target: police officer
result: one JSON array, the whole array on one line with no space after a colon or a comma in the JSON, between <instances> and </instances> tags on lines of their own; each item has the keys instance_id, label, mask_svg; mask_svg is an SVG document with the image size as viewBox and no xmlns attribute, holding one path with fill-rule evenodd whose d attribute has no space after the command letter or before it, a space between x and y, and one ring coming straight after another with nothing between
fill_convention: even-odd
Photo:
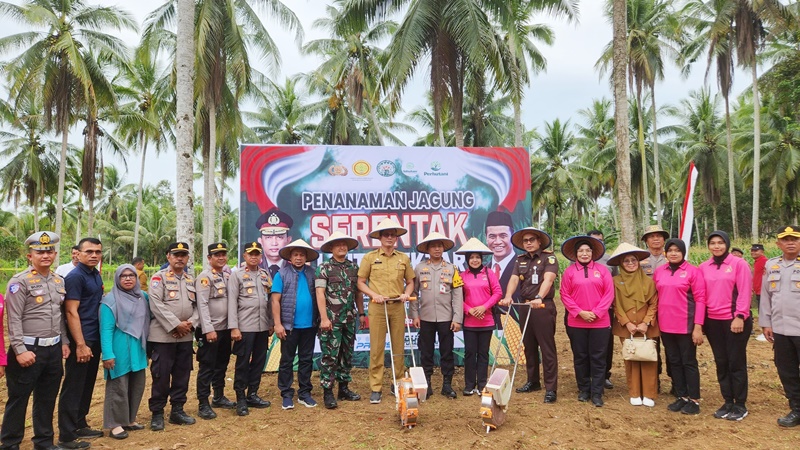
<instances>
[{"instance_id":1,"label":"police officer","mask_svg":"<svg viewBox=\"0 0 800 450\"><path fill-rule=\"evenodd\" d=\"M787 226L777 236L777 244L783 255L768 260L766 266L766 275L762 283L761 300L759 307L759 323L767 340L774 343L774 362L791 410L787 415L776 420L781 427L792 427L800 425L800 226Z\"/></svg>"},{"instance_id":2,"label":"police officer","mask_svg":"<svg viewBox=\"0 0 800 450\"><path fill-rule=\"evenodd\" d=\"M66 293L63 278L50 269L56 258L56 246L60 236L47 230L32 235L24 242L28 249L27 258L31 267L11 277L6 294L6 310L8 324L9 350L6 374L8 393L0 435L3 448L18 449L24 435L27 405L32 393L34 397L32 424L34 436L33 441L35 449L55 449L53 442L53 417L56 398L63 373L62 360L68 357L70 350L66 341L67 335L61 309Z\"/></svg>"},{"instance_id":3,"label":"police officer","mask_svg":"<svg viewBox=\"0 0 800 450\"><path fill-rule=\"evenodd\" d=\"M357 240L336 230L322 245L320 251L327 253L332 253L332 257L317 268L315 279L316 302L321 318L319 339L322 352L320 367L320 380L324 393L323 402L326 408L331 409L338 407L332 390L335 379L339 383L338 400L359 401L361 396L350 390L348 385L352 380L351 374L353 350L356 331L356 311L359 318L361 328L366 328L366 317L364 312L363 295L358 289L357 284L358 266L346 258L348 252L358 246Z\"/></svg>"},{"instance_id":4,"label":"police officer","mask_svg":"<svg viewBox=\"0 0 800 450\"><path fill-rule=\"evenodd\" d=\"M234 389L236 393L236 414L242 417L249 414L248 407L265 408L270 407L270 402L262 399L258 395L262 370L266 362L269 339L273 329L273 320L268 299L272 282L270 275L265 269L259 267L263 252L261 242L250 242L245 245L244 254L245 267L232 273L228 285L228 326L231 330L231 338L234 342L232 351L236 356L234 383Z\"/></svg>"},{"instance_id":5,"label":"police officer","mask_svg":"<svg viewBox=\"0 0 800 450\"><path fill-rule=\"evenodd\" d=\"M454 242L440 233L432 232L417 245L417 252L429 254L429 258L415 267L415 290L418 294L418 301L409 303L410 315L414 325L418 330L418 347L420 351L422 365L428 384L427 396L431 396L433 392L431 381L434 365L434 345L438 336L440 359L440 366L443 377L441 394L449 398L456 398L457 394L452 387L452 380L454 372L454 333L460 331L463 320L463 281L458 270L454 265L443 260L443 253L453 248Z\"/></svg>"},{"instance_id":6,"label":"police officer","mask_svg":"<svg viewBox=\"0 0 800 450\"><path fill-rule=\"evenodd\" d=\"M530 311L530 322L522 338L526 360L527 382L516 392L529 392L541 389L539 374L540 357L538 349L541 349L541 359L545 390L544 403L555 403L557 399L558 366L555 340L556 310L553 300L555 293L555 282L558 272L558 262L552 252L546 250L553 242L548 234L536 228L528 227L517 231L512 236L512 245L526 252L516 257L514 268L503 298L500 303L506 306L511 304L513 295L519 287L520 302L531 303L534 309ZM522 306L517 309L520 318L526 317L529 311L527 306Z\"/></svg>"},{"instance_id":7,"label":"police officer","mask_svg":"<svg viewBox=\"0 0 800 450\"><path fill-rule=\"evenodd\" d=\"M235 404L225 397L224 392L226 373L231 353L231 340L228 325L228 306L227 283L230 275L223 270L227 263L227 245L221 242L209 244L207 258L210 267L199 274L195 282L197 297L197 307L200 325L195 331L195 337L197 341L197 359L199 366L197 377L197 394L199 402L198 416L207 420L215 418L216 414L209 403L210 389L213 385L214 395L212 401L213 406L228 409L234 408Z\"/></svg>"},{"instance_id":8,"label":"police officer","mask_svg":"<svg viewBox=\"0 0 800 450\"><path fill-rule=\"evenodd\" d=\"M647 276L652 278L655 269L669 263L666 259L664 246L667 239L669 239L669 233L663 229L660 225L648 225L640 239L645 243L650 256L640 262L640 266ZM662 373L661 342L660 337L655 337L657 349L657 369L659 376ZM671 379L671 368L668 360L667 363L667 374ZM670 393L676 396L674 385ZM658 389L661 389L660 376L658 380Z\"/></svg>"},{"instance_id":9,"label":"police officer","mask_svg":"<svg viewBox=\"0 0 800 450\"><path fill-rule=\"evenodd\" d=\"M293 220L289 215L277 208L271 208L258 218L256 225L260 232L259 242L262 246L263 258L259 265L263 268L269 271L270 277L274 278L279 269L284 267L288 264L279 255L280 250L286 246L292 239L290 234L290 230L293 225Z\"/></svg>"},{"instance_id":10,"label":"police officer","mask_svg":"<svg viewBox=\"0 0 800 450\"><path fill-rule=\"evenodd\" d=\"M196 292L193 277L185 271L189 257L189 248L186 242L172 242L168 248L167 255L168 266L152 275L150 286L150 298L151 320L148 341L151 351L151 365L152 387L149 408L152 413L151 430L159 431L164 429L164 411L168 398L171 404L170 423L181 425L190 425L195 423L195 419L184 412L190 375L193 367L192 360L193 352L192 331L199 323L196 305Z\"/></svg>"}]
</instances>

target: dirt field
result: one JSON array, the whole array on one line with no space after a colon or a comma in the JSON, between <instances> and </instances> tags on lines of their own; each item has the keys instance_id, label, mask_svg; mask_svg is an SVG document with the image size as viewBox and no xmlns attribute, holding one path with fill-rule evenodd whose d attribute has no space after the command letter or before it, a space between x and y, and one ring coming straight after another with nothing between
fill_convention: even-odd
<instances>
[{"instance_id":1,"label":"dirt field","mask_svg":"<svg viewBox=\"0 0 800 450\"><path fill-rule=\"evenodd\" d=\"M455 382L459 397L453 401L438 395L442 376L434 375L435 395L420 406L420 424L412 430L401 429L393 398L387 395L388 380L381 405L368 404L367 374L364 369L355 370L353 388L365 398L359 402L341 402L338 409L331 411L322 408L322 392L315 372L313 394L321 405L311 410L296 403L295 410L281 411L276 374L264 374L260 395L274 403L266 410L251 410L250 416L239 418L231 411L217 410L219 418L183 427L167 424L166 431L155 433L148 430L133 432L127 440L119 441L106 437L92 440L93 448L154 449L214 449L221 450L241 448L265 449L280 448L427 448L600 448L604 449L675 448L709 449L734 448L800 449L800 428L784 429L777 426L775 419L789 411L772 360L771 345L751 339L748 349L750 385L748 408L751 413L740 423L714 419L712 414L721 403L711 351L707 343L700 348L702 411L700 416L688 416L669 412L665 406L672 401L667 394L657 399L655 408L629 406L621 358L615 358L612 379L615 389L606 392L606 406L599 409L587 403L579 403L572 367L572 357L564 330L557 330L560 372L558 402L552 405L542 404L543 392L512 395L507 424L486 435L479 417L479 396L462 397L463 371L457 368ZM99 378L89 421L94 428L102 425L103 380ZM148 424L147 391L141 409L141 422ZM30 449L32 432L29 419L23 448ZM197 412L197 402L192 399L185 407L192 416ZM669 390L669 379L662 375L665 392ZM4 403L6 387L2 382L0 397ZM190 400L194 394L194 379L189 394ZM234 376L232 363L229 368L229 377ZM526 381L518 378L517 387Z\"/></svg>"}]
</instances>

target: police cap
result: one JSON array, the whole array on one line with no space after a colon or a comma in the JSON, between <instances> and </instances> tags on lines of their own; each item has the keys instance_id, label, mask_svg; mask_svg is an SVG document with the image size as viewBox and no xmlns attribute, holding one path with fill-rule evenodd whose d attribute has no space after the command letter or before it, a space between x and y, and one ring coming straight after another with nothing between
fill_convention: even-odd
<instances>
[{"instance_id":1,"label":"police cap","mask_svg":"<svg viewBox=\"0 0 800 450\"><path fill-rule=\"evenodd\" d=\"M292 218L284 212L276 208L271 208L259 217L256 222L256 226L260 231L262 235L278 235L287 233L293 224Z\"/></svg>"},{"instance_id":2,"label":"police cap","mask_svg":"<svg viewBox=\"0 0 800 450\"><path fill-rule=\"evenodd\" d=\"M245 253L263 253L263 248L260 242L254 241L246 244L244 250Z\"/></svg>"},{"instance_id":3,"label":"police cap","mask_svg":"<svg viewBox=\"0 0 800 450\"><path fill-rule=\"evenodd\" d=\"M24 244L31 249L43 251L51 250L55 250L57 244L60 240L59 234L49 231L42 231L33 234L27 238Z\"/></svg>"},{"instance_id":4,"label":"police cap","mask_svg":"<svg viewBox=\"0 0 800 450\"><path fill-rule=\"evenodd\" d=\"M212 244L208 246L208 255L212 255L216 253L223 252L227 252L228 248L226 244L222 242L218 242Z\"/></svg>"},{"instance_id":5,"label":"police cap","mask_svg":"<svg viewBox=\"0 0 800 450\"><path fill-rule=\"evenodd\" d=\"M187 243L183 242L174 242L169 244L168 249L168 254L185 253L189 253L189 247Z\"/></svg>"}]
</instances>

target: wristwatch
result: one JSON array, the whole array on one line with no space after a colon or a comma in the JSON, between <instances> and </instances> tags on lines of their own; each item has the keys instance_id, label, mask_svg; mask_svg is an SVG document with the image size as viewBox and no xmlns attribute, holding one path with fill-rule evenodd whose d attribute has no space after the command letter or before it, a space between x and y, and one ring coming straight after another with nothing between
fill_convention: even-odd
<instances>
[{"instance_id":1,"label":"wristwatch","mask_svg":"<svg viewBox=\"0 0 800 450\"><path fill-rule=\"evenodd\" d=\"M745 319L745 316L743 314L739 313L738 315L737 313L735 317L743 320Z\"/></svg>"},{"instance_id":2,"label":"wristwatch","mask_svg":"<svg viewBox=\"0 0 800 450\"><path fill-rule=\"evenodd\" d=\"M364 313L359 313L359 317L364 317L367 315Z\"/></svg>"},{"instance_id":3,"label":"wristwatch","mask_svg":"<svg viewBox=\"0 0 800 450\"><path fill-rule=\"evenodd\" d=\"M534 298L534 300L539 299L541 300L542 299L541 295L537 294Z\"/></svg>"}]
</instances>

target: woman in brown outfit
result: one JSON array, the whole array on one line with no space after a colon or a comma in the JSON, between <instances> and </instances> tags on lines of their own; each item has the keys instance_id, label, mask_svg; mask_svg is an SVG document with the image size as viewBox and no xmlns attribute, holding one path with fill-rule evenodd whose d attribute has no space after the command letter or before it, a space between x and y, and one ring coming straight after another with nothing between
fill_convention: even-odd
<instances>
[{"instance_id":1,"label":"woman in brown outfit","mask_svg":"<svg viewBox=\"0 0 800 450\"><path fill-rule=\"evenodd\" d=\"M640 267L639 261L649 256L649 252L640 249L626 243L621 243L607 263L611 265L619 265L621 270L617 276L613 277L615 290L615 300L614 305L615 319L612 324L613 335L619 336L621 341L632 336L645 336L652 339L660 334L656 318L658 299L655 284ZM657 362L625 361L626 375L631 405L653 407L658 393L657 380Z\"/></svg>"}]
</instances>

